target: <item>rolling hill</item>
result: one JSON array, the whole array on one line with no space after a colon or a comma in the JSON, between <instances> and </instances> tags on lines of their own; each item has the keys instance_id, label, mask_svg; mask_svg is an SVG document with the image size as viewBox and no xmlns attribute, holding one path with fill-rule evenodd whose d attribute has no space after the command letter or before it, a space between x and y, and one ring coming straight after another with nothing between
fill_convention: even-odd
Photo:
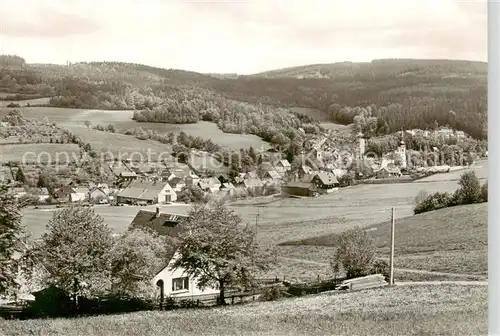
<instances>
[{"instance_id":1,"label":"rolling hill","mask_svg":"<svg viewBox=\"0 0 500 336\"><path fill-rule=\"evenodd\" d=\"M168 100L173 96L182 96L181 100L191 104L193 91L196 99L216 95L224 99L249 103L257 107L267 105L282 108L302 108L321 111L310 116L321 115L322 121L350 124L360 107L372 106L373 116L378 118L387 132L394 132L404 128L431 128L436 123L462 130L478 139L486 139L487 107L487 64L480 62L449 60L388 59L362 63L345 62L341 63L310 65L278 70L247 76L207 75L189 71L151 67L146 65L115 62L100 62L80 63L67 65L25 64L23 58L11 59L0 57L0 91L11 95L3 100L59 96L51 101L52 106L75 108L124 109L151 109L163 105L179 110L180 101L173 104Z\"/></svg>"}]
</instances>

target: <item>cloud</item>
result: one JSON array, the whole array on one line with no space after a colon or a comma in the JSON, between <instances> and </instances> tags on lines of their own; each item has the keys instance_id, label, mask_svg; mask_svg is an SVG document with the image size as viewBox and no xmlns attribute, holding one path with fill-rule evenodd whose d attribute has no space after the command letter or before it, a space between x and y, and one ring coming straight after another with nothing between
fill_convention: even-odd
<instances>
[{"instance_id":1,"label":"cloud","mask_svg":"<svg viewBox=\"0 0 500 336\"><path fill-rule=\"evenodd\" d=\"M30 1L20 2L25 6L20 6L12 1L7 1L1 5L0 14L0 24L2 36L25 38L44 38L65 37L75 35L83 35L98 32L101 28L99 22L93 19L88 10L72 6L66 6L72 2L70 1L64 6L47 3Z\"/></svg>"}]
</instances>

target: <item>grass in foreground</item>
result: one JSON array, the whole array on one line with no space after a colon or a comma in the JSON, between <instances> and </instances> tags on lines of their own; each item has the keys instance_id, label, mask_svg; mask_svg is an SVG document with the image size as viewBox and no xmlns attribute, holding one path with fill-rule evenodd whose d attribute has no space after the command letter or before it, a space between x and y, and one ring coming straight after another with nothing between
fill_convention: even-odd
<instances>
[{"instance_id":1,"label":"grass in foreground","mask_svg":"<svg viewBox=\"0 0 500 336\"><path fill-rule=\"evenodd\" d=\"M265 303L254 303L246 305L202 310L183 310L167 312L144 312L121 315L91 317L71 319L55 319L20 321L0 321L0 329L5 336L32 335L135 335L305 335L487 335L487 286L434 285L433 286L410 286L370 290L361 292L336 294L324 293L320 295Z\"/></svg>"}]
</instances>

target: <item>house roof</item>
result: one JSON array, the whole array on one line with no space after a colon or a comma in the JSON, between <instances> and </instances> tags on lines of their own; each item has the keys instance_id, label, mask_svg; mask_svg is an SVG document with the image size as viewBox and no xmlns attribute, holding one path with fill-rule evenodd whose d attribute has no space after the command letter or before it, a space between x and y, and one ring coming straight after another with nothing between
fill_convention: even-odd
<instances>
[{"instance_id":1,"label":"house roof","mask_svg":"<svg viewBox=\"0 0 500 336\"><path fill-rule=\"evenodd\" d=\"M209 178L200 179L199 184L200 188L203 189L211 188L220 187L221 183L217 178L213 177Z\"/></svg>"},{"instance_id":2,"label":"house roof","mask_svg":"<svg viewBox=\"0 0 500 336\"><path fill-rule=\"evenodd\" d=\"M248 176L248 177L253 179L258 178L257 172L255 171L250 171L245 174Z\"/></svg>"},{"instance_id":3,"label":"house roof","mask_svg":"<svg viewBox=\"0 0 500 336\"><path fill-rule=\"evenodd\" d=\"M135 217L130 224L128 229L131 230L138 229L146 231L152 231L167 239L167 252L165 256L165 263L158 271L166 267L173 256L176 250L175 246L177 242L178 235L185 231L182 221L188 218L187 214L178 214L159 212L158 215L155 211L139 210Z\"/></svg>"},{"instance_id":4,"label":"house roof","mask_svg":"<svg viewBox=\"0 0 500 336\"><path fill-rule=\"evenodd\" d=\"M320 179L323 184L328 185L337 184L339 183L337 179L333 173L323 171L318 173L317 174L318 178Z\"/></svg>"},{"instance_id":5,"label":"house roof","mask_svg":"<svg viewBox=\"0 0 500 336\"><path fill-rule=\"evenodd\" d=\"M127 177L134 177L138 175L134 172L126 171L122 171L121 173L120 171L120 176Z\"/></svg>"},{"instance_id":6,"label":"house roof","mask_svg":"<svg viewBox=\"0 0 500 336\"><path fill-rule=\"evenodd\" d=\"M253 187L261 186L262 185L262 181L258 178L253 178L249 179L245 179L244 182L243 182L246 188Z\"/></svg>"},{"instance_id":7,"label":"house roof","mask_svg":"<svg viewBox=\"0 0 500 336\"><path fill-rule=\"evenodd\" d=\"M400 174L401 172L399 168L397 167L389 167L385 166L387 167L383 167L378 170L377 173L382 171L384 170L390 173L395 174Z\"/></svg>"},{"instance_id":8,"label":"house roof","mask_svg":"<svg viewBox=\"0 0 500 336\"><path fill-rule=\"evenodd\" d=\"M227 183L223 183L221 186L222 189L233 190L235 189L235 186L230 182L225 182Z\"/></svg>"},{"instance_id":9,"label":"house roof","mask_svg":"<svg viewBox=\"0 0 500 336\"><path fill-rule=\"evenodd\" d=\"M281 177L281 175L276 171L274 170L270 170L265 173L268 175L273 179L280 179Z\"/></svg>"},{"instance_id":10,"label":"house roof","mask_svg":"<svg viewBox=\"0 0 500 336\"><path fill-rule=\"evenodd\" d=\"M314 185L313 184L309 182L297 181L292 181L285 184L284 187L302 188L307 189L315 189Z\"/></svg>"},{"instance_id":11,"label":"house roof","mask_svg":"<svg viewBox=\"0 0 500 336\"><path fill-rule=\"evenodd\" d=\"M281 160L278 162L280 163L284 166L282 167L290 167L291 165L289 161L285 159Z\"/></svg>"},{"instance_id":12,"label":"house roof","mask_svg":"<svg viewBox=\"0 0 500 336\"><path fill-rule=\"evenodd\" d=\"M263 162L260 164L260 168L263 170L274 170L274 169L273 165L269 162Z\"/></svg>"},{"instance_id":13,"label":"house roof","mask_svg":"<svg viewBox=\"0 0 500 336\"><path fill-rule=\"evenodd\" d=\"M179 221L188 218L187 214L178 214L161 212L160 211L158 217L155 211L139 210L129 226L129 230L136 229L148 230L152 230L162 236L167 236L172 238L176 237L179 233L183 231L182 224L179 224Z\"/></svg>"},{"instance_id":14,"label":"house roof","mask_svg":"<svg viewBox=\"0 0 500 336\"><path fill-rule=\"evenodd\" d=\"M154 200L165 186L169 184L167 183L158 182L154 183L137 181L133 181L130 185L120 192L117 196L122 197L138 199L143 200Z\"/></svg>"}]
</instances>

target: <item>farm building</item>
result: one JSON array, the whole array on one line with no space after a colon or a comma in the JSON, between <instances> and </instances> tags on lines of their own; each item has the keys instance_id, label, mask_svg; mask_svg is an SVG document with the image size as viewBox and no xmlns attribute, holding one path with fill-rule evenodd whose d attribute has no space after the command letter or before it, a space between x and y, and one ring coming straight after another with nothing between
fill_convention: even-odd
<instances>
[{"instance_id":1,"label":"farm building","mask_svg":"<svg viewBox=\"0 0 500 336\"><path fill-rule=\"evenodd\" d=\"M45 202L50 198L50 194L47 188L37 188L33 191L33 195L36 196L39 202Z\"/></svg>"},{"instance_id":2,"label":"farm building","mask_svg":"<svg viewBox=\"0 0 500 336\"><path fill-rule=\"evenodd\" d=\"M77 188L73 190L73 191L70 195L70 201L73 202L82 202L88 200L89 194L89 189L87 188Z\"/></svg>"},{"instance_id":3,"label":"farm building","mask_svg":"<svg viewBox=\"0 0 500 336\"><path fill-rule=\"evenodd\" d=\"M186 188L186 184L185 182L182 178L176 177L168 181L169 185L175 190L173 191L180 192L185 186Z\"/></svg>"},{"instance_id":4,"label":"farm building","mask_svg":"<svg viewBox=\"0 0 500 336\"><path fill-rule=\"evenodd\" d=\"M244 187L248 189L253 189L258 187L262 187L263 185L262 181L258 178L252 178L250 179L245 179L243 183Z\"/></svg>"},{"instance_id":5,"label":"farm building","mask_svg":"<svg viewBox=\"0 0 500 336\"><path fill-rule=\"evenodd\" d=\"M104 202L107 198L110 192L108 188L96 186L89 190L89 192L88 196L89 200L93 202L100 201Z\"/></svg>"},{"instance_id":6,"label":"farm building","mask_svg":"<svg viewBox=\"0 0 500 336\"><path fill-rule=\"evenodd\" d=\"M265 180L269 180L276 181L281 179L281 176L277 171L273 170L269 170L264 173L263 178Z\"/></svg>"},{"instance_id":7,"label":"farm building","mask_svg":"<svg viewBox=\"0 0 500 336\"><path fill-rule=\"evenodd\" d=\"M208 178L200 179L198 186L205 192L211 192L209 193L217 192L220 188L222 184L221 183L217 178L213 177L212 178Z\"/></svg>"},{"instance_id":8,"label":"farm building","mask_svg":"<svg viewBox=\"0 0 500 336\"><path fill-rule=\"evenodd\" d=\"M317 193L316 188L313 183L309 182L293 181L291 181L282 186L282 191L283 195L289 196L312 197L316 195Z\"/></svg>"},{"instance_id":9,"label":"farm building","mask_svg":"<svg viewBox=\"0 0 500 336\"><path fill-rule=\"evenodd\" d=\"M281 159L283 160L279 160L275 165L275 169L278 170L287 171L291 169L291 165L289 161L285 159Z\"/></svg>"},{"instance_id":10,"label":"farm building","mask_svg":"<svg viewBox=\"0 0 500 336\"><path fill-rule=\"evenodd\" d=\"M401 176L401 172L399 168L395 167L387 167L387 166L379 169L375 174L376 174L376 178L380 179L383 178L399 177Z\"/></svg>"},{"instance_id":11,"label":"farm building","mask_svg":"<svg viewBox=\"0 0 500 336\"><path fill-rule=\"evenodd\" d=\"M171 267L177 256L175 249L171 249L168 254L166 260L166 265L152 278L152 283L156 288L159 298L162 300L167 297L194 297L198 295L215 294L219 292L216 288L208 288L201 290L197 287L198 282L196 278L188 275L181 269L173 270ZM178 235L183 232L183 225L181 220L188 218L186 214L180 214L162 213L158 207L155 212L151 211L140 210L129 226L129 230L136 229L147 229L156 231L158 234L174 242ZM168 244L171 246L175 244Z\"/></svg>"},{"instance_id":12,"label":"farm building","mask_svg":"<svg viewBox=\"0 0 500 336\"><path fill-rule=\"evenodd\" d=\"M306 175L300 180L303 182L310 182L314 184L318 189L322 190L326 190L333 189L337 187L339 183L337 179L334 174L329 172L322 171Z\"/></svg>"},{"instance_id":13,"label":"farm building","mask_svg":"<svg viewBox=\"0 0 500 336\"><path fill-rule=\"evenodd\" d=\"M63 186L54 191L54 197L60 201L67 202L65 201L70 201L71 194L75 192L75 189L68 185L64 185L66 186Z\"/></svg>"},{"instance_id":14,"label":"farm building","mask_svg":"<svg viewBox=\"0 0 500 336\"><path fill-rule=\"evenodd\" d=\"M177 198L177 194L167 182L153 182L133 181L130 185L117 194L117 203L122 204L161 204L169 202L175 202Z\"/></svg>"}]
</instances>

